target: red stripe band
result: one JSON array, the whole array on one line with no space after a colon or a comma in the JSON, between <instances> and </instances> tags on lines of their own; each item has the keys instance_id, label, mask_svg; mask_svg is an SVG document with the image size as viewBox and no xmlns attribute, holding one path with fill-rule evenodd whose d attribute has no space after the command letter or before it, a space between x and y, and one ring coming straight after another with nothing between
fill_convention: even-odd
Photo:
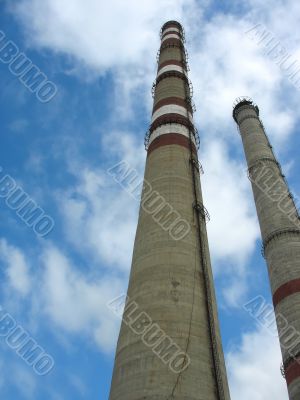
<instances>
[{"instance_id":1,"label":"red stripe band","mask_svg":"<svg viewBox=\"0 0 300 400\"><path fill-rule=\"evenodd\" d=\"M155 120L151 125L149 129L151 133L157 128L162 125L166 124L175 123L186 126L189 130L190 129L193 133L195 129L193 124L192 123L188 118L176 113L169 113L161 116L156 119Z\"/></svg>"},{"instance_id":2,"label":"red stripe band","mask_svg":"<svg viewBox=\"0 0 300 400\"><path fill-rule=\"evenodd\" d=\"M295 379L300 378L300 359L297 359L291 363L285 370L285 376L287 384L288 385L290 385Z\"/></svg>"},{"instance_id":3,"label":"red stripe band","mask_svg":"<svg viewBox=\"0 0 300 400\"><path fill-rule=\"evenodd\" d=\"M160 69L161 69L166 66L171 65L175 65L179 66L183 68L185 68L185 64L186 65L183 61L180 61L171 59L166 61L165 61L159 64L158 71L159 73Z\"/></svg>"},{"instance_id":4,"label":"red stripe band","mask_svg":"<svg viewBox=\"0 0 300 400\"><path fill-rule=\"evenodd\" d=\"M156 138L149 146L147 155L149 155L151 152L160 147L168 145L179 145L184 147L188 149L190 149L190 140L186 136L176 133L171 133L167 134L163 134ZM194 153L197 154L197 152L195 147L193 143L192 144L192 148Z\"/></svg>"},{"instance_id":5,"label":"red stripe band","mask_svg":"<svg viewBox=\"0 0 300 400\"><path fill-rule=\"evenodd\" d=\"M171 78L173 77L181 79L187 83L188 85L189 83L189 81L187 77L184 73L178 71L172 70L174 71L168 71L164 72L157 77L156 80L156 84L157 84L161 81L166 78Z\"/></svg>"},{"instance_id":6,"label":"red stripe band","mask_svg":"<svg viewBox=\"0 0 300 400\"><path fill-rule=\"evenodd\" d=\"M181 47L183 48L183 44L181 40L179 39L174 38L170 38L165 40L164 40L161 46L161 50L162 50L166 47L170 46Z\"/></svg>"},{"instance_id":7,"label":"red stripe band","mask_svg":"<svg viewBox=\"0 0 300 400\"><path fill-rule=\"evenodd\" d=\"M273 302L275 308L281 300L282 301L285 298L293 294L300 292L300 279L294 279L284 284L277 289L274 293L273 298Z\"/></svg>"},{"instance_id":8,"label":"red stripe band","mask_svg":"<svg viewBox=\"0 0 300 400\"><path fill-rule=\"evenodd\" d=\"M176 105L181 106L187 108L192 114L192 108L190 104L186 102L183 98L173 97L168 97L159 101L154 105L152 114L153 116L153 113L163 106L168 105Z\"/></svg>"},{"instance_id":9,"label":"red stripe band","mask_svg":"<svg viewBox=\"0 0 300 400\"><path fill-rule=\"evenodd\" d=\"M178 123L182 125L186 126L191 129L193 128L192 122L191 122L187 116L175 112L173 113L165 113L161 115L156 117L153 121L150 127L150 132L151 132L161 125L168 123Z\"/></svg>"}]
</instances>

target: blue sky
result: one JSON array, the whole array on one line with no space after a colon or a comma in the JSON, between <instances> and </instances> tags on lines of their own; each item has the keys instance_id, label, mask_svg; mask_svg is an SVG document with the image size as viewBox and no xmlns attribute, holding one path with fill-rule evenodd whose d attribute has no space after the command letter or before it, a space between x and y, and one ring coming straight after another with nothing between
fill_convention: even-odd
<instances>
[{"instance_id":1,"label":"blue sky","mask_svg":"<svg viewBox=\"0 0 300 400\"><path fill-rule=\"evenodd\" d=\"M294 194L300 193L299 174L299 112L300 92L259 43L244 32L261 23L295 60L300 60L300 5L295 1L261 1L131 0L127 1L77 0L1 0L0 29L58 88L57 95L47 103L42 103L8 70L8 65L0 62L1 92L1 167L55 222L54 229L45 237L39 237L6 205L4 197L0 199L0 246L1 306L55 359L55 366L47 376L39 376L0 338L0 394L2 399L73 399L108 399L119 322L105 304L126 290L139 205L105 172L119 161L125 160L142 175L145 161L144 135L149 125L152 101L151 88L156 72L156 55L159 45L159 29L166 20L179 19L185 27L197 113L195 119L201 138L200 158L205 172L202 181L205 203L211 217L208 229L217 293L224 348L233 400L287 399L285 384L279 370L281 361L278 340L267 333L243 308L243 304L260 294L270 301L270 291L265 263L260 253L260 236L240 138L231 115L234 98L244 95L251 96L260 107L262 119Z\"/></svg>"}]
</instances>

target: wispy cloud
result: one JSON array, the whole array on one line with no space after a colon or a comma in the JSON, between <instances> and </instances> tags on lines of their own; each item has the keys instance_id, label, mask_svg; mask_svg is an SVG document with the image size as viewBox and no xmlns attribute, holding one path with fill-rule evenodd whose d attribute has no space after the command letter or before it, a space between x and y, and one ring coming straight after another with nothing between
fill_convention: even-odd
<instances>
[{"instance_id":1,"label":"wispy cloud","mask_svg":"<svg viewBox=\"0 0 300 400\"><path fill-rule=\"evenodd\" d=\"M239 400L242 395L243 400L264 400L269 398L273 400L288 400L286 385L285 381L280 372L281 356L279 347L278 338L271 338L267 331L262 329L244 334L240 345L230 351L227 355L227 359L232 400Z\"/></svg>"},{"instance_id":2,"label":"wispy cloud","mask_svg":"<svg viewBox=\"0 0 300 400\"><path fill-rule=\"evenodd\" d=\"M250 95L259 104L263 121L277 150L283 154L291 138L300 115L298 104L300 95L289 83L276 67L244 33L255 23L260 21L281 40L296 57L300 55L299 38L300 6L291 0L285 3L272 1L232 2L232 12L209 8L209 2L157 0L129 1L114 0L109 3L95 0L82 1L52 0L19 0L9 6L22 25L28 47L50 50L52 55L65 57L67 66L63 72L87 83L106 78L113 101L110 114L102 116L104 125L114 127L99 138L104 162L96 164L85 158L78 147L73 153L63 149L72 179L63 189L54 191L56 203L62 217L63 246L59 247L54 243L41 249L40 272L31 271L29 279L26 252L2 241L2 253L9 256L5 262L7 280L17 293L27 297L34 279L43 288L35 293L51 323L61 332L86 335L104 351L112 348L119 325L104 312L104 302L123 290L130 265L138 208L132 204L132 199L116 187L104 174L108 166L124 158L142 174L145 160L142 136L147 127L139 123L141 118L150 120L151 99L150 88L155 76L155 57L159 44L158 32L162 22L168 19L178 18L186 25L191 72L197 109L196 119L202 140L200 155L205 172L202 178L205 204L212 218L208 226L210 247L213 257L216 276L225 278L226 286L222 287L225 307L236 306L249 289L250 262L259 234L249 182L247 178L240 139L231 116L233 99L241 95ZM267 343L262 331L256 331L243 336L241 345L231 351L228 357L233 399L253 399L258 400L271 397L270 392L265 392L265 387L274 387L273 399L286 398L286 390L279 374L280 355L277 341ZM83 255L90 265L78 266L71 253ZM26 128L26 124L18 123L10 127L15 130ZM136 131L123 129L125 123L134 124ZM251 382L255 379L259 383L254 388ZM12 253L19 253L19 257L13 258ZM72 126L67 129L71 138Z\"/></svg>"},{"instance_id":3,"label":"wispy cloud","mask_svg":"<svg viewBox=\"0 0 300 400\"><path fill-rule=\"evenodd\" d=\"M31 288L32 284L30 276L30 271L29 266L22 251L15 247L16 246L9 245L5 239L0 239L0 259L2 263L5 267L7 277L9 282L13 289L17 291L22 297L28 294Z\"/></svg>"}]
</instances>

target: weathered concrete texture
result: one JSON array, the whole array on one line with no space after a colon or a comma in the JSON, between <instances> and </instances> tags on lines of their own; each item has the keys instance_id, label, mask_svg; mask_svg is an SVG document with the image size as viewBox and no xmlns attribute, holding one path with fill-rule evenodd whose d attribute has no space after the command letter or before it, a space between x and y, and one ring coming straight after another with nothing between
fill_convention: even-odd
<instances>
[{"instance_id":1,"label":"weathered concrete texture","mask_svg":"<svg viewBox=\"0 0 300 400\"><path fill-rule=\"evenodd\" d=\"M249 171L264 247L264 251L267 262L271 288L274 298L275 310L284 364L287 368L293 356L299 355L300 347L300 289L297 293L297 280L300 276L300 225L297 211L291 198L283 175L258 116L258 111L252 103L243 102L234 109L234 116L240 129ZM288 387L290 399L295 400L300 398L300 390L299 379L295 379ZM293 282L293 289L296 294L292 292L289 286L289 282Z\"/></svg>"},{"instance_id":2,"label":"weathered concrete texture","mask_svg":"<svg viewBox=\"0 0 300 400\"><path fill-rule=\"evenodd\" d=\"M181 50L177 47L166 47L168 48L164 48L161 50L160 59L159 65L169 60L173 60L182 61L182 57L179 50Z\"/></svg>"},{"instance_id":3,"label":"weathered concrete texture","mask_svg":"<svg viewBox=\"0 0 300 400\"><path fill-rule=\"evenodd\" d=\"M170 97L176 97L184 99L185 97L185 83L182 79L175 77L172 77L162 80L157 84L155 97L154 101L154 105L156 105L158 101L160 101L165 98Z\"/></svg>"},{"instance_id":4,"label":"weathered concrete texture","mask_svg":"<svg viewBox=\"0 0 300 400\"><path fill-rule=\"evenodd\" d=\"M182 350L187 352L191 359L191 364L180 376L172 371L144 344L139 336L134 333L123 323L118 343L110 400L153 400L179 399L192 400L217 400L216 388L207 313L206 300L196 231L195 214L193 207L193 193L189 149L176 145L159 147L148 156L145 174L145 178L160 195L175 208L191 226L189 234L181 240L176 241L154 220L153 215L148 214L141 208L136 236L128 294L130 299L137 302L140 311L145 311L160 328L177 343ZM225 368L218 326L216 306L214 298L215 323L218 335L218 344L225 385L226 399L229 399ZM202 234L205 245L205 257L209 264L209 256L205 225L202 225ZM179 380L172 397L172 393L178 378ZM199 199L201 199L200 189L198 185Z\"/></svg>"}]
</instances>

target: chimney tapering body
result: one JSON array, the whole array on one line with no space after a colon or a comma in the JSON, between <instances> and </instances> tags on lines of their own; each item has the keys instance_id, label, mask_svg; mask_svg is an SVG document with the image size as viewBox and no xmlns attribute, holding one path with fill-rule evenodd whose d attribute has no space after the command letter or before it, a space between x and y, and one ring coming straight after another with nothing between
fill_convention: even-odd
<instances>
[{"instance_id":1,"label":"chimney tapering body","mask_svg":"<svg viewBox=\"0 0 300 400\"><path fill-rule=\"evenodd\" d=\"M300 394L300 222L298 212L282 171L274 153L259 117L259 109L250 98L239 98L233 110L233 117L238 125L241 135L248 166L249 177L251 181L261 232L263 243L263 253L267 262L279 337L283 359L283 370L287 383L290 400L300 400Z\"/></svg>"},{"instance_id":2,"label":"chimney tapering body","mask_svg":"<svg viewBox=\"0 0 300 400\"><path fill-rule=\"evenodd\" d=\"M203 205L199 174L202 168L197 155L197 134L193 121L193 109L191 87L187 74L187 56L184 46L184 34L182 26L177 21L170 21L162 26L157 76L153 89L154 101L151 125L146 139L147 157L139 218L134 247L128 294L116 352L110 396L110 400L230 400L219 327L206 228L207 211Z\"/></svg>"}]
</instances>

